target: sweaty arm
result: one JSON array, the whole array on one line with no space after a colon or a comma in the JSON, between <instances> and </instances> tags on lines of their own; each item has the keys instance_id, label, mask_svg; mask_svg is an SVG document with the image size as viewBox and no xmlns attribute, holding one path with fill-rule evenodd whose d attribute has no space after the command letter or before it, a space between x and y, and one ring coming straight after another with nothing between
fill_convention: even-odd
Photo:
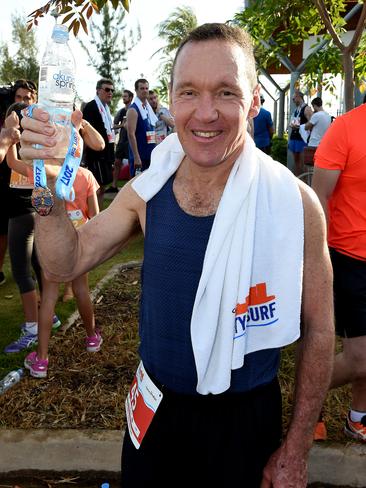
<instances>
[{"instance_id":1,"label":"sweaty arm","mask_svg":"<svg viewBox=\"0 0 366 488\"><path fill-rule=\"evenodd\" d=\"M312 183L312 187L319 199L322 205L325 214L328 221L328 201L332 194L340 176L341 170L331 170L320 168L315 165L314 172Z\"/></svg>"},{"instance_id":2,"label":"sweaty arm","mask_svg":"<svg viewBox=\"0 0 366 488\"><path fill-rule=\"evenodd\" d=\"M324 216L321 206L313 191L300 182L304 211L305 238L304 247L304 265L302 307L302 333L298 345L297 351L295 393L293 412L288 431L281 446L271 457L264 470L264 475L261 488L305 488L307 484L307 462L308 452L312 443L314 428L330 383L334 354L334 336L332 272L326 241L326 228Z\"/></svg>"},{"instance_id":3,"label":"sweaty arm","mask_svg":"<svg viewBox=\"0 0 366 488\"><path fill-rule=\"evenodd\" d=\"M67 215L64 202L55 197L55 205L48 217L36 215L35 238L40 261L47 279L59 282L70 281L92 269L114 255L126 244L130 237L140 229L140 219L144 214L144 203L128 183L118 194L108 209L100 213L76 230Z\"/></svg>"},{"instance_id":4,"label":"sweaty arm","mask_svg":"<svg viewBox=\"0 0 366 488\"><path fill-rule=\"evenodd\" d=\"M138 150L137 142L135 132L136 134L136 129L137 125L138 117L136 110L130 108L127 112L126 126L127 128L128 141L134 157L134 162L135 166L140 166L142 165L140 157Z\"/></svg>"}]
</instances>

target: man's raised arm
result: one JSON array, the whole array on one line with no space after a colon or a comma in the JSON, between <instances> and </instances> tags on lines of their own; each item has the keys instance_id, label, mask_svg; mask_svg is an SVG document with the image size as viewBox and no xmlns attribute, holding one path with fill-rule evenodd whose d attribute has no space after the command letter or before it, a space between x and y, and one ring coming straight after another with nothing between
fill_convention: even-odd
<instances>
[{"instance_id":1,"label":"man's raised arm","mask_svg":"<svg viewBox=\"0 0 366 488\"><path fill-rule=\"evenodd\" d=\"M35 232L37 251L44 271L47 278L54 281L70 281L106 260L116 253L139 227L139 215L143 215L144 202L140 199L128 183L123 190L119 193L108 209L92 219L79 229L75 229L68 217L64 202L56 197L54 207L48 216L37 215ZM62 162L52 159L56 149L56 142L53 138L54 128L48 121L48 113L36 108L33 113L33 120L25 116L22 121L24 131L21 137L21 155L23 159L44 159L46 164L48 183L53 193L53 186ZM77 128L81 118L81 113L74 113L72 120ZM39 144L45 147L38 149L34 148L32 144Z\"/></svg>"}]
</instances>

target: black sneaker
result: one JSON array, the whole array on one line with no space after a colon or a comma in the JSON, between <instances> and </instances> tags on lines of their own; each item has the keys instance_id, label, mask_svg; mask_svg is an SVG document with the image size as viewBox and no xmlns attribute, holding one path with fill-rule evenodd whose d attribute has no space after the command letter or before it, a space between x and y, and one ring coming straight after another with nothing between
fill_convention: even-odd
<instances>
[{"instance_id":1,"label":"black sneaker","mask_svg":"<svg viewBox=\"0 0 366 488\"><path fill-rule=\"evenodd\" d=\"M113 186L109 187L109 188L105 190L105 193L117 193L119 191L117 187L114 187Z\"/></svg>"},{"instance_id":2,"label":"black sneaker","mask_svg":"<svg viewBox=\"0 0 366 488\"><path fill-rule=\"evenodd\" d=\"M0 285L3 285L6 281L6 279L4 274L1 270L0 273Z\"/></svg>"}]
</instances>

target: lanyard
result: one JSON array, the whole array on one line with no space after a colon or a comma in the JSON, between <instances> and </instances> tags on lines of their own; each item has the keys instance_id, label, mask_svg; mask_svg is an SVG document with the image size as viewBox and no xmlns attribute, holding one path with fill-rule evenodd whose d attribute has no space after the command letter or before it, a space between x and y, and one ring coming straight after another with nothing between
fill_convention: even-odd
<instances>
[{"instance_id":1,"label":"lanyard","mask_svg":"<svg viewBox=\"0 0 366 488\"><path fill-rule=\"evenodd\" d=\"M63 165L56 181L55 191L58 198L70 201L74 201L75 197L73 186L74 181L80 164L83 144L81 138L71 123L71 134L68 148ZM42 215L46 215L52 210L53 202L49 204L50 209L45 209L43 205L47 206L46 197L52 200L52 195L50 191L47 187L47 181L44 160L36 159L33 164L35 194L34 203L35 210ZM24 108L24 114L29 117L32 117L35 105ZM46 192L41 192L43 188Z\"/></svg>"}]
</instances>

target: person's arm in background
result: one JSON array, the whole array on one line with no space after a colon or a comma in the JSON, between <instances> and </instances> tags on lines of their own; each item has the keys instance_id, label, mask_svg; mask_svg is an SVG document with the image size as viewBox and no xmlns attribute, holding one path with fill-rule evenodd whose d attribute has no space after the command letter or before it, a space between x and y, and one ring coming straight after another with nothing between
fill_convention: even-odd
<instances>
[{"instance_id":1,"label":"person's arm in background","mask_svg":"<svg viewBox=\"0 0 366 488\"><path fill-rule=\"evenodd\" d=\"M157 111L158 119L159 119L165 122L165 123L168 127L172 128L175 126L175 122L173 117L172 117L170 113L167 109L163 110L159 109Z\"/></svg>"},{"instance_id":2,"label":"person's arm in background","mask_svg":"<svg viewBox=\"0 0 366 488\"><path fill-rule=\"evenodd\" d=\"M95 128L86 120L82 119L80 128L81 134L86 145L90 148L95 151L102 151L105 147L105 142L103 138Z\"/></svg>"},{"instance_id":3,"label":"person's arm in background","mask_svg":"<svg viewBox=\"0 0 366 488\"><path fill-rule=\"evenodd\" d=\"M9 148L14 144L18 143L20 139L20 133L18 129L14 127L8 128L5 127L1 129L0 134L0 163L2 163L7 153ZM18 125L19 127L19 123L18 121Z\"/></svg>"},{"instance_id":4,"label":"person's arm in background","mask_svg":"<svg viewBox=\"0 0 366 488\"><path fill-rule=\"evenodd\" d=\"M30 166L23 161L18 158L16 144L11 144L6 154L7 162L8 166L13 170L25 176L30 176L32 170ZM12 112L5 120L4 125L5 129L8 130L15 129L16 131L19 127L19 119L16 113ZM19 135L20 137L20 132L18 131Z\"/></svg>"},{"instance_id":5,"label":"person's arm in background","mask_svg":"<svg viewBox=\"0 0 366 488\"><path fill-rule=\"evenodd\" d=\"M334 329L333 304L332 271L326 239L326 228L324 214L317 198L311 189L300 182L299 184L303 199L305 232L303 289L302 300L302 332L297 348L296 375L293 412L287 433L279 449L272 455L263 472L263 477L261 488L305 488L307 484L307 458L313 439L313 433L321 408L329 387L333 366L335 333Z\"/></svg>"},{"instance_id":6,"label":"person's arm in background","mask_svg":"<svg viewBox=\"0 0 366 488\"><path fill-rule=\"evenodd\" d=\"M315 166L312 181L312 187L319 199L323 208L327 220L328 222L328 202L338 181L341 171L339 170L331 170L320 168Z\"/></svg>"},{"instance_id":7,"label":"person's arm in background","mask_svg":"<svg viewBox=\"0 0 366 488\"><path fill-rule=\"evenodd\" d=\"M138 150L137 142L135 132L136 134L136 129L137 125L138 117L136 110L130 108L127 112L127 116L126 123L128 139L130 147L134 157L134 163L135 167L141 167L142 165L140 156Z\"/></svg>"}]
</instances>

